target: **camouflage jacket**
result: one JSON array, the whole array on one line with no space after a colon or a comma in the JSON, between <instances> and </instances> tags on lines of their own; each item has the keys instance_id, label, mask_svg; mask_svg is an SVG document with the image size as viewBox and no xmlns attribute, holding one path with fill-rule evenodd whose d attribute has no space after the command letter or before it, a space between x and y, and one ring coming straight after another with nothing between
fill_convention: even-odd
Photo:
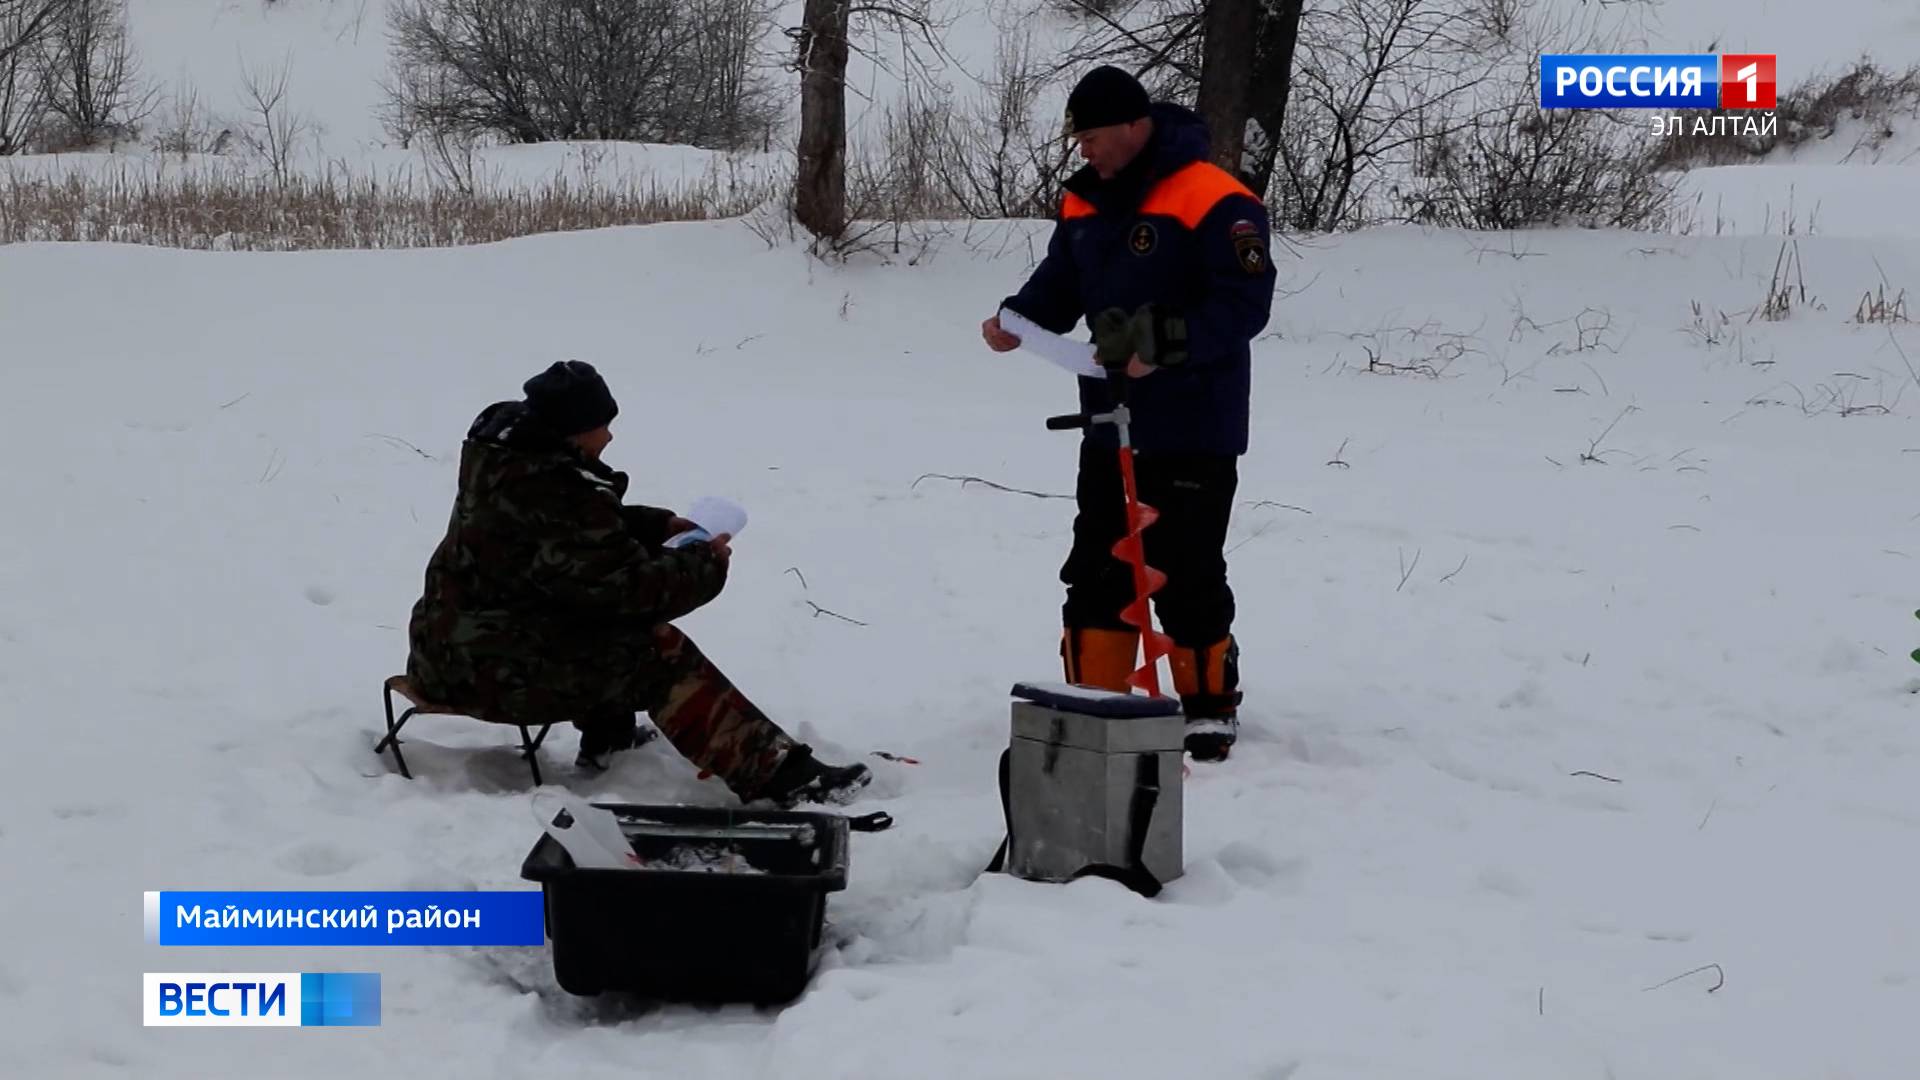
<instances>
[{"instance_id":1,"label":"camouflage jacket","mask_svg":"<svg viewBox=\"0 0 1920 1080\"><path fill-rule=\"evenodd\" d=\"M487 717L561 723L604 708L644 711L665 689L652 630L713 600L725 585L725 567L700 543L676 551L662 548L671 512L623 504L629 477L577 452L562 438L539 425L519 401L488 406L474 422L463 445L456 498L448 529L428 563L423 593L411 612L408 674L415 687L434 700Z\"/></svg>"}]
</instances>

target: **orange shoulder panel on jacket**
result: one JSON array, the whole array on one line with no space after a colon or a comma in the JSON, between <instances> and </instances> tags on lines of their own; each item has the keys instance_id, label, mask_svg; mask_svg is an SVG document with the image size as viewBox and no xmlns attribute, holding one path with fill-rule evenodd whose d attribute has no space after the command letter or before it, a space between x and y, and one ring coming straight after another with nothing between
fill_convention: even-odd
<instances>
[{"instance_id":1,"label":"orange shoulder panel on jacket","mask_svg":"<svg viewBox=\"0 0 1920 1080\"><path fill-rule=\"evenodd\" d=\"M1141 205L1141 213L1173 216L1189 229L1196 228L1211 210L1229 196L1240 195L1255 199L1252 191L1231 174L1209 162L1193 162L1160 182Z\"/></svg>"},{"instance_id":2,"label":"orange shoulder panel on jacket","mask_svg":"<svg viewBox=\"0 0 1920 1080\"><path fill-rule=\"evenodd\" d=\"M1061 216L1065 219L1072 219L1096 215L1096 209L1092 203L1080 196L1072 192L1067 192L1064 196L1061 208Z\"/></svg>"}]
</instances>

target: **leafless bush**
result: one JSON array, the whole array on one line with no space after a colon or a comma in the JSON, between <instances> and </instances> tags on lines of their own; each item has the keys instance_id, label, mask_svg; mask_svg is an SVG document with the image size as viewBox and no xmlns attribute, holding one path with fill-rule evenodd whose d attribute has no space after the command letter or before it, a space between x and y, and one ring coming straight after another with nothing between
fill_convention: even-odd
<instances>
[{"instance_id":1,"label":"leafless bush","mask_svg":"<svg viewBox=\"0 0 1920 1080\"><path fill-rule=\"evenodd\" d=\"M977 219L1048 217L1056 211L1061 195L1061 185L1072 164L1071 147L1055 129L1035 126L1035 102L1053 78L1034 58L1031 31L1024 28L1002 35L997 55L995 78L986 84L987 94L972 100L969 114L957 117L950 107L931 117L933 175L947 198L962 215Z\"/></svg>"},{"instance_id":2,"label":"leafless bush","mask_svg":"<svg viewBox=\"0 0 1920 1080\"><path fill-rule=\"evenodd\" d=\"M778 103L760 65L759 49L775 10L769 0L398 0L390 11L393 75L388 84L388 126L403 140L420 131L487 132L513 142L602 139L681 143L730 149L765 141Z\"/></svg>"},{"instance_id":3,"label":"leafless bush","mask_svg":"<svg viewBox=\"0 0 1920 1080\"><path fill-rule=\"evenodd\" d=\"M1790 149L1835 137L1851 122L1863 127L1844 159L1861 155L1873 160L1895 134L1895 121L1920 118L1920 64L1897 72L1883 69L1865 56L1837 76L1815 76L1778 95L1773 134L1751 133L1743 122L1755 115L1747 111L1692 112L1678 117L1683 122L1659 143L1656 159L1662 168L1748 163L1784 148ZM1731 121L1742 121L1730 134L1726 125Z\"/></svg>"},{"instance_id":4,"label":"leafless bush","mask_svg":"<svg viewBox=\"0 0 1920 1080\"><path fill-rule=\"evenodd\" d=\"M190 80L173 87L166 106L157 113L153 133L154 148L162 153L184 156L199 154L216 154L226 151L232 136L231 129L217 123L202 103L196 86Z\"/></svg>"},{"instance_id":5,"label":"leafless bush","mask_svg":"<svg viewBox=\"0 0 1920 1080\"><path fill-rule=\"evenodd\" d=\"M1435 321L1419 327L1382 328L1362 333L1347 334L1350 339L1362 342L1361 349L1368 359L1363 371L1377 375L1417 375L1435 379L1444 377L1452 366L1468 355L1479 355L1482 351L1476 344L1477 332L1448 331Z\"/></svg>"},{"instance_id":6,"label":"leafless bush","mask_svg":"<svg viewBox=\"0 0 1920 1080\"><path fill-rule=\"evenodd\" d=\"M313 129L313 121L306 114L295 109L287 97L292 64L289 55L277 70L246 68L243 81L247 113L246 137L250 146L266 163L276 181L283 184L290 178L299 144Z\"/></svg>"},{"instance_id":7,"label":"leafless bush","mask_svg":"<svg viewBox=\"0 0 1920 1080\"><path fill-rule=\"evenodd\" d=\"M1862 324L1885 324L1910 322L1906 290L1900 290L1897 295L1889 298L1886 285L1882 284L1877 291L1868 291L1854 315L1854 322Z\"/></svg>"},{"instance_id":8,"label":"leafless bush","mask_svg":"<svg viewBox=\"0 0 1920 1080\"><path fill-rule=\"evenodd\" d=\"M1618 348L1610 339L1613 329L1613 317L1610 310L1588 307L1569 320L1574 331L1573 338L1558 342L1548 350L1548 356L1555 356L1603 350L1617 354Z\"/></svg>"},{"instance_id":9,"label":"leafless bush","mask_svg":"<svg viewBox=\"0 0 1920 1080\"><path fill-rule=\"evenodd\" d=\"M926 77L926 58L909 55L901 67L907 86L901 102L882 112L878 143L852 147L847 155L846 228L814 245L815 254L843 260L855 254L873 253L919 260L953 232L948 223L960 219L997 220L1051 216L1057 209L1061 183L1069 169L1071 147L1058 133L1044 134L1036 127L1034 104L1048 78L1033 57L1026 32L1003 36L994 79L983 84L988 94L971 96L967 113L956 111L953 94Z\"/></svg>"},{"instance_id":10,"label":"leafless bush","mask_svg":"<svg viewBox=\"0 0 1920 1080\"><path fill-rule=\"evenodd\" d=\"M771 0L681 0L696 30L692 46L677 58L686 68L679 77L686 79L669 119L677 120L664 131L669 140L721 149L771 148L772 133L780 110L779 90L769 75L773 63L762 52L762 45L773 25L779 6Z\"/></svg>"},{"instance_id":11,"label":"leafless bush","mask_svg":"<svg viewBox=\"0 0 1920 1080\"><path fill-rule=\"evenodd\" d=\"M470 194L475 192L480 181L478 173L479 136L474 132L434 129L420 134L420 151L430 172L437 180L463 193Z\"/></svg>"},{"instance_id":12,"label":"leafless bush","mask_svg":"<svg viewBox=\"0 0 1920 1080\"><path fill-rule=\"evenodd\" d=\"M919 242L912 224L933 218L953 216L942 192L934 185L931 172L931 131L951 115L947 99L937 99L909 88L904 106L885 110L878 146L850 146L846 164L846 222L838 234L816 238L810 249L815 255L843 260L862 252L889 250L897 254L908 244Z\"/></svg>"},{"instance_id":13,"label":"leafless bush","mask_svg":"<svg viewBox=\"0 0 1920 1080\"><path fill-rule=\"evenodd\" d=\"M1821 307L1817 298L1811 295L1807 289L1798 240L1783 240L1762 303L1749 312L1748 323L1760 318L1766 321L1779 321L1789 318L1796 307Z\"/></svg>"},{"instance_id":14,"label":"leafless bush","mask_svg":"<svg viewBox=\"0 0 1920 1080\"><path fill-rule=\"evenodd\" d=\"M1691 303L1692 321L1682 331L1709 348L1716 348L1737 337L1739 332L1732 327L1731 319L1725 312L1718 309L1709 310L1696 300Z\"/></svg>"},{"instance_id":15,"label":"leafless bush","mask_svg":"<svg viewBox=\"0 0 1920 1080\"><path fill-rule=\"evenodd\" d=\"M1480 47L1468 14L1453 0L1334 0L1303 15L1286 120L1279 137L1274 190L1268 194L1281 221L1298 230L1331 230L1369 224L1391 215L1390 195L1396 175L1405 172L1422 141L1446 134L1454 122L1442 119L1447 103L1467 101L1503 62L1499 54Z\"/></svg>"},{"instance_id":16,"label":"leafless bush","mask_svg":"<svg viewBox=\"0 0 1920 1080\"><path fill-rule=\"evenodd\" d=\"M1505 104L1479 113L1460 124L1445 122L1438 134L1421 142L1418 178L1401 197L1409 218L1422 223L1469 229L1512 229L1538 225L1573 225L1604 228L1655 229L1665 227L1673 217L1676 179L1658 169L1655 155L1645 145L1645 127L1601 110L1542 111L1538 107L1538 69L1529 67Z\"/></svg>"},{"instance_id":17,"label":"leafless bush","mask_svg":"<svg viewBox=\"0 0 1920 1080\"><path fill-rule=\"evenodd\" d=\"M47 122L46 92L48 87L43 70L41 45L51 26L73 0L0 0L0 156L21 153L38 142Z\"/></svg>"},{"instance_id":18,"label":"leafless bush","mask_svg":"<svg viewBox=\"0 0 1920 1080\"><path fill-rule=\"evenodd\" d=\"M1895 385L1889 395L1888 374L1883 372L1872 377L1850 372L1838 372L1833 375L1833 382L1816 383L1811 394L1790 382L1746 401L1748 407L1791 406L1808 418L1831 414L1846 418L1867 415L1892 415L1910 382L1905 379L1894 376ZM1791 391L1794 399L1790 401L1774 395L1780 388ZM1873 394L1868 395L1869 384Z\"/></svg>"},{"instance_id":19,"label":"leafless bush","mask_svg":"<svg viewBox=\"0 0 1920 1080\"><path fill-rule=\"evenodd\" d=\"M55 19L61 16L75 0L0 0L0 60L14 52L32 47Z\"/></svg>"},{"instance_id":20,"label":"leafless bush","mask_svg":"<svg viewBox=\"0 0 1920 1080\"><path fill-rule=\"evenodd\" d=\"M909 263L921 262L951 231L945 223L961 214L931 180L926 150L898 153L925 116L911 109L905 114L889 114L878 153L856 147L850 151L847 167L847 223L837 235L815 237L808 250L817 257L845 261L857 255L906 256Z\"/></svg>"},{"instance_id":21,"label":"leafless bush","mask_svg":"<svg viewBox=\"0 0 1920 1080\"><path fill-rule=\"evenodd\" d=\"M1616 427L1630 414L1639 411L1637 406L1627 406L1594 438L1590 440L1589 447L1578 456L1581 464L1606 464L1605 455L1625 453L1626 451L1602 449L1606 441Z\"/></svg>"},{"instance_id":22,"label":"leafless bush","mask_svg":"<svg viewBox=\"0 0 1920 1080\"><path fill-rule=\"evenodd\" d=\"M284 181L270 174L249 175L232 169L187 171L150 169L94 175L76 171L53 181L22 172L0 170L0 244L36 241L109 241L209 250L272 250L439 247L491 242L541 233L739 216L773 198L777 182L768 178L743 186L714 175L701 185L669 186L638 180L589 186L561 177L532 187L460 191L405 174L380 178L331 169L320 177L291 172Z\"/></svg>"},{"instance_id":23,"label":"leafless bush","mask_svg":"<svg viewBox=\"0 0 1920 1080\"><path fill-rule=\"evenodd\" d=\"M1627 114L1598 110L1540 111L1538 53L1625 51L1632 43L1614 31L1598 31L1590 17L1544 9L1536 0L1475 0L1480 21L1496 17L1504 31L1502 61L1471 96L1443 96L1423 106L1416 120L1421 128L1410 177L1396 194L1401 213L1415 222L1470 229L1512 229L1541 225L1644 229L1664 228L1673 219L1676 178L1661 173L1656 155L1648 150L1645 120L1632 121Z\"/></svg>"},{"instance_id":24,"label":"leafless bush","mask_svg":"<svg viewBox=\"0 0 1920 1080\"><path fill-rule=\"evenodd\" d=\"M41 140L52 149L79 149L133 136L157 106L158 95L143 79L126 30L125 0L69 0L61 14L51 21L38 47L48 124Z\"/></svg>"},{"instance_id":25,"label":"leafless bush","mask_svg":"<svg viewBox=\"0 0 1920 1080\"><path fill-rule=\"evenodd\" d=\"M1370 374L1415 374L1436 379L1440 378L1446 366L1463 354L1446 355L1438 352L1432 359L1418 358L1404 362L1396 362L1383 356L1372 347L1363 346L1363 351L1367 354L1368 360L1365 371Z\"/></svg>"},{"instance_id":26,"label":"leafless bush","mask_svg":"<svg viewBox=\"0 0 1920 1080\"><path fill-rule=\"evenodd\" d=\"M856 176L850 177L850 201L855 217L882 217L893 223L949 214L953 207L934 176L938 133L952 126L951 99L918 91L909 93L903 108L886 110L879 166L863 161Z\"/></svg>"},{"instance_id":27,"label":"leafless bush","mask_svg":"<svg viewBox=\"0 0 1920 1080\"><path fill-rule=\"evenodd\" d=\"M1896 379L1890 396L1888 392L1888 379L1884 374L1873 377L1851 373L1835 373L1836 383L1817 385L1816 392L1824 395L1830 404L1830 408L1844 418L1866 415L1891 415L1896 409L1909 383L1903 379ZM1867 392L1870 384L1872 388L1872 397Z\"/></svg>"}]
</instances>

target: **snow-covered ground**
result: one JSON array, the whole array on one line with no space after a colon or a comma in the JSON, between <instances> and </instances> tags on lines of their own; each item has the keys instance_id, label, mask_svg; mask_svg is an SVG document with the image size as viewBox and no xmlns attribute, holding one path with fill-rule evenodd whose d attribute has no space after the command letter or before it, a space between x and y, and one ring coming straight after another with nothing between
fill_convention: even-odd
<instances>
[{"instance_id":1,"label":"snow-covered ground","mask_svg":"<svg viewBox=\"0 0 1920 1080\"><path fill-rule=\"evenodd\" d=\"M1250 1080L1907 1078L1920 1071L1905 1025L1920 1004L1920 948L1907 846L1920 839L1913 560L1920 557L1920 507L1905 494L1920 463L1920 329L1850 322L1867 292L1920 290L1912 131L1872 157L1814 144L1778 162L1691 174L1692 235L1376 231L1297 242L1257 365L1254 434L1230 545L1249 704L1241 752L1188 780L1185 877L1152 902L1101 881L1049 887L979 874L1001 836L994 772L1014 680L1057 677L1058 582L1072 504L938 478L974 476L1048 496L1072 491L1072 439L1040 428L1074 401L1065 377L1033 356L987 354L975 329L1045 241L1039 225L958 224L915 264L823 266L735 221L555 236L450 251L217 255L104 245L0 247L0 706L12 747L0 764L0 1077L379 1076L1244 1077ZM851 888L831 900L829 946L808 996L785 1010L646 1008L561 994L539 949L173 950L140 944L141 891L160 888L509 889L537 836L523 766L500 732L433 716L409 726L410 783L373 756L379 680L404 664L406 615L446 516L460 436L476 410L565 356L599 363L624 406L609 460L635 475L633 499L675 505L720 492L751 508L726 593L683 625L748 691L830 757L897 751L861 808L893 811L895 830L854 839ZM132 0L133 35L153 79L194 84L214 111L237 108L240 68L291 60L290 101L320 123L324 154L375 176L423 167L418 154L380 145L385 0ZM1639 27L1649 48L1777 51L1788 83L1869 53L1895 67L1920 59L1920 18L1906 1L1675 0L1596 13ZM384 1027L326 1034L186 1034L137 1026L140 971L376 970L384 975ZM695 183L736 163L680 148L568 146L493 150L482 168L506 184L562 175ZM656 744L595 779L572 774L573 732L557 731L546 754L550 778L592 798L723 804L726 792ZM997 8L949 4L955 83L989 73ZM1798 236L1791 316L1758 319L1788 231ZM118 168L98 154L5 164L35 170ZM886 101L884 74L856 67L863 93Z\"/></svg>"},{"instance_id":2,"label":"snow-covered ground","mask_svg":"<svg viewBox=\"0 0 1920 1080\"><path fill-rule=\"evenodd\" d=\"M1915 170L1892 165L1862 166L1755 164L1698 168L1684 175L1678 187L1676 227L1700 235L1813 235L1865 238L1891 236L1920 237L1920 199L1915 199Z\"/></svg>"},{"instance_id":3,"label":"snow-covered ground","mask_svg":"<svg viewBox=\"0 0 1920 1080\"><path fill-rule=\"evenodd\" d=\"M1101 880L1053 887L979 875L1001 834L994 776L1012 681L1056 677L1057 583L1072 504L927 478L972 475L1045 494L1071 491L1072 438L1041 429L1073 391L1043 360L985 352L975 327L1025 271L1029 227L975 225L916 266L826 268L726 223L610 231L448 251L218 256L106 245L0 247L5 389L0 401L0 695L13 746L0 765L0 855L10 868L0 928L0 1075L25 1077L275 1075L1150 1077L1730 1080L1913 1076L1920 1061L1905 1028L1920 999L1910 846L1920 839L1913 616L1915 417L1920 332L1847 322L1868 287L1920 284L1920 241L1803 238L1808 306L1781 322L1747 321L1779 256L1778 239L1379 232L1317 241L1288 261L1271 335L1258 344L1255 434L1231 540L1249 699L1244 747L1228 765L1195 768L1187 792L1187 875L1151 902ZM536 837L521 764L496 730L431 716L410 729L411 783L373 756L379 681L404 663L404 621L447 510L460 435L474 412L561 356L600 363L624 404L609 459L635 474L634 499L674 505L717 491L752 509L727 592L684 625L748 691L832 756L895 750L861 809L889 808L900 825L854 842L851 889L832 898L828 952L809 994L785 1011L646 1009L562 995L538 949L173 950L140 943L140 892L158 888L509 888ZM332 1034L184 1033L137 1026L142 970L379 970L385 1026ZM593 798L724 803L724 791L656 744L593 780L572 774L570 730L547 751L551 778ZM1367 373L1368 356L1439 375Z\"/></svg>"}]
</instances>

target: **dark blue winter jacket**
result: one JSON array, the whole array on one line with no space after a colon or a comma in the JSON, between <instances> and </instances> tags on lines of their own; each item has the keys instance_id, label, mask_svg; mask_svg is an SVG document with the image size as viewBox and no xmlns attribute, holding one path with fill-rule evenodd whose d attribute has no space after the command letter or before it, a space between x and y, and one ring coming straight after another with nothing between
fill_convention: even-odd
<instances>
[{"instance_id":1,"label":"dark blue winter jacket","mask_svg":"<svg viewBox=\"0 0 1920 1080\"><path fill-rule=\"evenodd\" d=\"M1268 323L1276 275L1269 256L1269 222L1263 204L1232 175L1208 162L1207 128L1191 110L1162 102L1152 107L1153 137L1135 161L1108 181L1088 167L1071 176L1046 256L1019 293L1004 304L1054 333L1067 333L1082 319L1114 307L1130 311L1157 301L1187 318L1189 360L1131 382L1132 439L1141 452L1240 455L1248 449L1251 342ZM1113 404L1108 380L1080 378L1081 410L1103 412ZM1101 425L1089 437L1113 444L1113 428Z\"/></svg>"}]
</instances>

